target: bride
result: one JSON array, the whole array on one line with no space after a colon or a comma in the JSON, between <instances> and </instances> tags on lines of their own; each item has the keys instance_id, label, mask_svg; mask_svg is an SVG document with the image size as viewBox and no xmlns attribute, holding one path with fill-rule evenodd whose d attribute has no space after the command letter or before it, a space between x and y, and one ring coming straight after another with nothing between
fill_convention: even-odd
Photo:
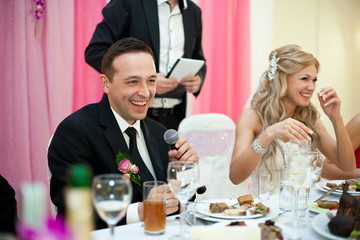
<instances>
[{"instance_id":1,"label":"bride","mask_svg":"<svg viewBox=\"0 0 360 240\"><path fill-rule=\"evenodd\" d=\"M257 196L256 192L259 173L266 172L270 173L272 193L279 193L279 169L284 163L284 152L281 145L281 141L286 142L290 139L304 139L311 142L311 147L319 150L338 167L345 171L352 171L355 167L355 158L350 139L344 125L340 110L341 101L332 87L321 88L317 94L321 107L332 123L336 136L336 141L331 137L320 120L320 115L310 100L315 90L319 65L318 60L311 54L304 51L297 45L286 45L271 52L269 57L270 67L262 76L259 87L253 97L250 108L244 110L239 117L236 127L236 138L230 168L230 180L235 184L239 184L250 176L252 180L252 187L250 192Z\"/></svg>"}]
</instances>

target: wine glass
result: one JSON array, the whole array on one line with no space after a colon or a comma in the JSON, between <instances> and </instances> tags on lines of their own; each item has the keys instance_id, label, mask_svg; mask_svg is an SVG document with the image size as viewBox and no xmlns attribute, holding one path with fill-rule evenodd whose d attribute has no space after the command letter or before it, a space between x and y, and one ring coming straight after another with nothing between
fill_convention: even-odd
<instances>
[{"instance_id":1,"label":"wine glass","mask_svg":"<svg viewBox=\"0 0 360 240\"><path fill-rule=\"evenodd\" d=\"M111 231L111 238L114 239L114 228L118 221L122 219L125 215L128 204L131 202L132 194L132 188L130 180L126 178L123 178L121 174L102 174L94 177L92 185L93 202L96 210L99 215L107 224Z\"/></svg>"},{"instance_id":2,"label":"wine glass","mask_svg":"<svg viewBox=\"0 0 360 240\"><path fill-rule=\"evenodd\" d=\"M312 217L308 212L308 204L310 192L310 189L313 184L319 177L321 173L323 167L323 163L325 159L325 156L320 152L316 150L317 151L311 151L308 153L309 163L309 167L307 170L307 174L305 182L303 188L304 186L306 191L305 208L306 206L305 214L300 218L304 220L306 221L304 222L308 222L307 220L312 218Z\"/></svg>"},{"instance_id":3,"label":"wine glass","mask_svg":"<svg viewBox=\"0 0 360 240\"><path fill-rule=\"evenodd\" d=\"M287 153L287 167L286 167L288 182L293 188L295 195L295 199L294 197L295 203L293 209L293 221L288 224L292 226L297 227L302 226L299 216L299 193L301 188L302 188L307 176L307 170L309 167L308 156L307 151L293 149L293 151Z\"/></svg>"},{"instance_id":4,"label":"wine glass","mask_svg":"<svg viewBox=\"0 0 360 240\"><path fill-rule=\"evenodd\" d=\"M168 184L171 190L180 202L180 233L176 235L172 235L170 239L187 239L187 233L184 228L185 228L185 211L186 205L188 201L195 193L196 189L198 186L199 173L198 164L194 162L182 161L175 161L169 163L168 168L168 174L167 176Z\"/></svg>"}]
</instances>

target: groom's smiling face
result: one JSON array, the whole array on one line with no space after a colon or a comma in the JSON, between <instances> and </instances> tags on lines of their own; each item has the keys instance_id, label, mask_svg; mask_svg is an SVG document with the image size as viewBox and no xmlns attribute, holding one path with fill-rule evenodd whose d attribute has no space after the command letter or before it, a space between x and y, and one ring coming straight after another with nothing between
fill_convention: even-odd
<instances>
[{"instance_id":1,"label":"groom's smiling face","mask_svg":"<svg viewBox=\"0 0 360 240\"><path fill-rule=\"evenodd\" d=\"M142 52L127 53L117 56L112 63L115 72L111 82L104 74L101 78L102 84L104 91L108 96L111 107L123 118L130 124L132 124L137 120L141 120L145 118L149 107L156 93L156 70L153 58L149 53Z\"/></svg>"}]
</instances>

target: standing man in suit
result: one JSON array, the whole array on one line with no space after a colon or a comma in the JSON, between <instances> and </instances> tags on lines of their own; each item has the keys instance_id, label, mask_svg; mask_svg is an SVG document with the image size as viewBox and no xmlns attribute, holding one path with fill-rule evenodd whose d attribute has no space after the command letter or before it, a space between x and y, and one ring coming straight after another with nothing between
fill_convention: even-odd
<instances>
[{"instance_id":1,"label":"standing man in suit","mask_svg":"<svg viewBox=\"0 0 360 240\"><path fill-rule=\"evenodd\" d=\"M57 206L58 213L63 214L65 210L63 191L67 183L66 171L69 166L80 163L89 165L95 175L107 173L120 173L116 161L116 155L120 151L124 152L132 157L135 163L139 168L139 174L142 182L155 179L165 181L168 162L177 160L198 162L199 158L196 152L187 142L185 138L180 138L176 144L177 150L170 150L163 138L166 128L162 125L146 116L147 111L155 95L157 78L152 50L143 42L134 38L123 38L111 46L105 55L102 62L102 73L99 78L105 95L99 103L88 105L70 115L61 122L56 130L48 150L48 162L52 175L50 183L50 193L52 202ZM127 216L120 222L123 224L143 220L142 188L133 183L133 194L132 203L127 210ZM141 157L138 161L129 151L130 135L127 130L130 127L135 128L137 147ZM170 190L167 196L167 214L173 213L178 210L178 202ZM107 227L105 223L97 215L97 228Z\"/></svg>"},{"instance_id":2,"label":"standing man in suit","mask_svg":"<svg viewBox=\"0 0 360 240\"><path fill-rule=\"evenodd\" d=\"M205 64L195 76L181 79L179 84L177 79L169 79L165 77L172 67L177 59L183 57L187 58L205 60L202 48L202 30L201 11L199 7L189 0L111 0L109 4L104 8L102 13L104 18L97 26L92 38L85 52L85 58L87 63L100 72L100 67L101 61L106 51L113 43L122 38L127 37L132 37L140 39L150 46L154 53L157 75L157 84L156 95L147 114L151 118L163 124L168 128L177 129L179 124L186 114L186 92L191 93L198 96L204 81L206 70Z\"/></svg>"}]
</instances>

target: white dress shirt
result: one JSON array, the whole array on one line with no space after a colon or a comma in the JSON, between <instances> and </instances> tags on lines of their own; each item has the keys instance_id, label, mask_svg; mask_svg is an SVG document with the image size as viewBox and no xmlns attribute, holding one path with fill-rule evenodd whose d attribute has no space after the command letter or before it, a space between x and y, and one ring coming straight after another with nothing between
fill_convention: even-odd
<instances>
[{"instance_id":1,"label":"white dress shirt","mask_svg":"<svg viewBox=\"0 0 360 240\"><path fill-rule=\"evenodd\" d=\"M178 3L172 11L169 3L165 0L158 0L159 29L160 33L160 44L159 67L159 72L164 73L168 73L177 59L183 57L184 53L185 36L184 31L183 20L181 12ZM184 9L187 5L186 0L184 2Z\"/></svg>"},{"instance_id":2,"label":"white dress shirt","mask_svg":"<svg viewBox=\"0 0 360 240\"><path fill-rule=\"evenodd\" d=\"M133 127L136 129L137 133L137 138L136 136L138 150L145 164L149 170L155 180L156 180L156 177L152 163L148 152L144 136L140 126L140 121L136 121L133 125L131 125L124 120L119 114L115 112L115 111L111 106L111 109L121 130L128 147L129 147L129 143L130 139L128 135L125 132L128 127ZM137 222L141 221L140 220L138 214L138 206L139 202L135 203L133 203L129 205L127 209L126 220L127 224Z\"/></svg>"}]
</instances>

